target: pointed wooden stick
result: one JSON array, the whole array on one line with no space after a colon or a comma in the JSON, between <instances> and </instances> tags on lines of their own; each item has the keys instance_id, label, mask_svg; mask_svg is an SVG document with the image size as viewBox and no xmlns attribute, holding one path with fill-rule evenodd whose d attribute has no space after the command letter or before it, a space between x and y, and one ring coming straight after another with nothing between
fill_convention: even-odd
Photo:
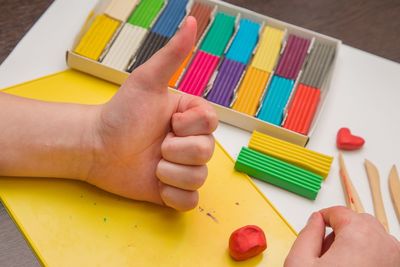
<instances>
[{"instance_id":1,"label":"pointed wooden stick","mask_svg":"<svg viewBox=\"0 0 400 267\"><path fill-rule=\"evenodd\" d=\"M398 173L395 165L393 165L390 172L389 177L389 190L391 194L391 197L396 214L399 221L400 223L400 182Z\"/></svg>"},{"instance_id":2,"label":"pointed wooden stick","mask_svg":"<svg viewBox=\"0 0 400 267\"><path fill-rule=\"evenodd\" d=\"M339 165L340 171L339 169L343 189L346 201L347 207L358 213L364 213L364 208L358 195L356 190L353 185L350 179L344 162L342 153L340 151L339 154Z\"/></svg>"},{"instance_id":3,"label":"pointed wooden stick","mask_svg":"<svg viewBox=\"0 0 400 267\"><path fill-rule=\"evenodd\" d=\"M375 165L371 162L368 160L366 158L364 163L368 178L372 195L373 203L374 207L375 215L380 222L382 223L385 228L388 233L389 229L388 222L382 198L380 183L380 179L378 170Z\"/></svg>"}]
</instances>

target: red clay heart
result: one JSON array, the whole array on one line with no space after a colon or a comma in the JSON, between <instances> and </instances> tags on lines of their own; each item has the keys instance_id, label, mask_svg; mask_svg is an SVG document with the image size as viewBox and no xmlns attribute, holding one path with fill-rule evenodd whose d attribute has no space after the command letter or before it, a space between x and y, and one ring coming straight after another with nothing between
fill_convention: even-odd
<instances>
[{"instance_id":1,"label":"red clay heart","mask_svg":"<svg viewBox=\"0 0 400 267\"><path fill-rule=\"evenodd\" d=\"M351 131L347 128L340 128L337 134L337 146L339 149L346 150L356 150L360 148L364 145L365 141L362 137L356 136L351 134Z\"/></svg>"},{"instance_id":2,"label":"red clay heart","mask_svg":"<svg viewBox=\"0 0 400 267\"><path fill-rule=\"evenodd\" d=\"M232 258L238 261L246 260L259 254L267 248L267 245L265 235L262 229L257 226L253 225L248 225L235 230L231 235L229 241L229 251Z\"/></svg>"}]
</instances>

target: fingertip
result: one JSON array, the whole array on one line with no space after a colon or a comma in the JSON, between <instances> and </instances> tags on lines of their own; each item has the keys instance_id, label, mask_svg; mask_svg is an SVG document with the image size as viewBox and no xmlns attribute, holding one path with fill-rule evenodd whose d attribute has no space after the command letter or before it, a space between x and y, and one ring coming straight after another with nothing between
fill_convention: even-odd
<instances>
[{"instance_id":1,"label":"fingertip","mask_svg":"<svg viewBox=\"0 0 400 267\"><path fill-rule=\"evenodd\" d=\"M177 112L172 115L171 123L173 128L177 126L180 126L182 123L184 119L184 114L180 112Z\"/></svg>"},{"instance_id":2,"label":"fingertip","mask_svg":"<svg viewBox=\"0 0 400 267\"><path fill-rule=\"evenodd\" d=\"M196 18L192 15L188 15L186 19L187 20L189 21L192 20L196 22L197 22Z\"/></svg>"},{"instance_id":3,"label":"fingertip","mask_svg":"<svg viewBox=\"0 0 400 267\"><path fill-rule=\"evenodd\" d=\"M205 108L204 108L200 115L200 117L203 122L206 133L210 134L214 132L216 129L218 125L218 119L216 113L213 109Z\"/></svg>"},{"instance_id":4,"label":"fingertip","mask_svg":"<svg viewBox=\"0 0 400 267\"><path fill-rule=\"evenodd\" d=\"M324 225L325 227L324 223L323 218L320 212L316 211L318 212L313 212L309 218L307 222L307 224L320 225Z\"/></svg>"},{"instance_id":5,"label":"fingertip","mask_svg":"<svg viewBox=\"0 0 400 267\"><path fill-rule=\"evenodd\" d=\"M350 209L344 206L340 205L335 205L337 206L334 206L326 208L320 210L319 212L323 215L326 213L337 212L346 212L347 210L351 211Z\"/></svg>"},{"instance_id":6,"label":"fingertip","mask_svg":"<svg viewBox=\"0 0 400 267\"><path fill-rule=\"evenodd\" d=\"M127 80L136 80L137 84L144 87L157 90L165 90L172 75L178 70L182 63L192 50L195 44L197 28L197 23L195 17L189 16L182 25L181 27L167 44L150 57L146 62L133 71ZM157 80L153 78L157 76Z\"/></svg>"},{"instance_id":7,"label":"fingertip","mask_svg":"<svg viewBox=\"0 0 400 267\"><path fill-rule=\"evenodd\" d=\"M160 187L160 192L161 198L166 206L170 207L178 211L185 212L194 209L198 204L199 199L199 195L198 191L188 191L179 189L168 185L162 184Z\"/></svg>"},{"instance_id":8,"label":"fingertip","mask_svg":"<svg viewBox=\"0 0 400 267\"><path fill-rule=\"evenodd\" d=\"M175 55L179 62L178 67L180 64L180 62L184 60L194 46L196 38L197 30L197 24L196 19L192 16L188 16L184 22L179 30L167 45L175 47Z\"/></svg>"},{"instance_id":9,"label":"fingertip","mask_svg":"<svg viewBox=\"0 0 400 267\"><path fill-rule=\"evenodd\" d=\"M347 225L351 222L352 218L358 214L346 207L342 206L334 206L329 208L323 209L319 211L323 219L324 223L334 229L334 231L340 230L343 227Z\"/></svg>"},{"instance_id":10,"label":"fingertip","mask_svg":"<svg viewBox=\"0 0 400 267\"><path fill-rule=\"evenodd\" d=\"M187 24L185 26L192 28L196 28L197 30L197 21L195 17L191 15L187 16L185 23Z\"/></svg>"}]
</instances>

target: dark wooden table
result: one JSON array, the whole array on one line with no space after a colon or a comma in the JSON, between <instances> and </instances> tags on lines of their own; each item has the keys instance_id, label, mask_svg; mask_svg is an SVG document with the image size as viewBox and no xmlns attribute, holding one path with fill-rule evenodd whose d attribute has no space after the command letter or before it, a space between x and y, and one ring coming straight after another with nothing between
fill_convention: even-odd
<instances>
[{"instance_id":1,"label":"dark wooden table","mask_svg":"<svg viewBox=\"0 0 400 267\"><path fill-rule=\"evenodd\" d=\"M400 62L400 0L288 0L226 0L230 3L248 8L255 11L286 22L309 29L340 39L346 44L394 61Z\"/></svg>"},{"instance_id":2,"label":"dark wooden table","mask_svg":"<svg viewBox=\"0 0 400 267\"><path fill-rule=\"evenodd\" d=\"M269 16L340 39L346 44L395 61L400 62L400 0L285 0L227 0L227 2L244 7ZM49 0L0 0L0 64L5 59L23 36L53 1ZM6 213L3 207L0 203L0 266L11 266L26 267L39 266L38 262L16 227Z\"/></svg>"},{"instance_id":3,"label":"dark wooden table","mask_svg":"<svg viewBox=\"0 0 400 267\"><path fill-rule=\"evenodd\" d=\"M400 0L292 0L227 0L227 2L244 7L269 16L340 39L346 44L400 63ZM4 60L18 42L50 4L53 0L0 0L0 63Z\"/></svg>"}]
</instances>

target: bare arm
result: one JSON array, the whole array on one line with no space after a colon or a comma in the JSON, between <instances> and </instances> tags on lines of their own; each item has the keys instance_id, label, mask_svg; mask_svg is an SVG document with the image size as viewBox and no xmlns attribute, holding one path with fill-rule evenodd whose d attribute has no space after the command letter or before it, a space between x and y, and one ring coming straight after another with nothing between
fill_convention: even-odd
<instances>
[{"instance_id":1,"label":"bare arm","mask_svg":"<svg viewBox=\"0 0 400 267\"><path fill-rule=\"evenodd\" d=\"M94 139L91 135L95 116L98 111L99 107L73 104L51 103L22 98L0 92L0 105L1 109L0 116L0 176L7 176L57 177L83 179L87 174L92 155Z\"/></svg>"}]
</instances>

